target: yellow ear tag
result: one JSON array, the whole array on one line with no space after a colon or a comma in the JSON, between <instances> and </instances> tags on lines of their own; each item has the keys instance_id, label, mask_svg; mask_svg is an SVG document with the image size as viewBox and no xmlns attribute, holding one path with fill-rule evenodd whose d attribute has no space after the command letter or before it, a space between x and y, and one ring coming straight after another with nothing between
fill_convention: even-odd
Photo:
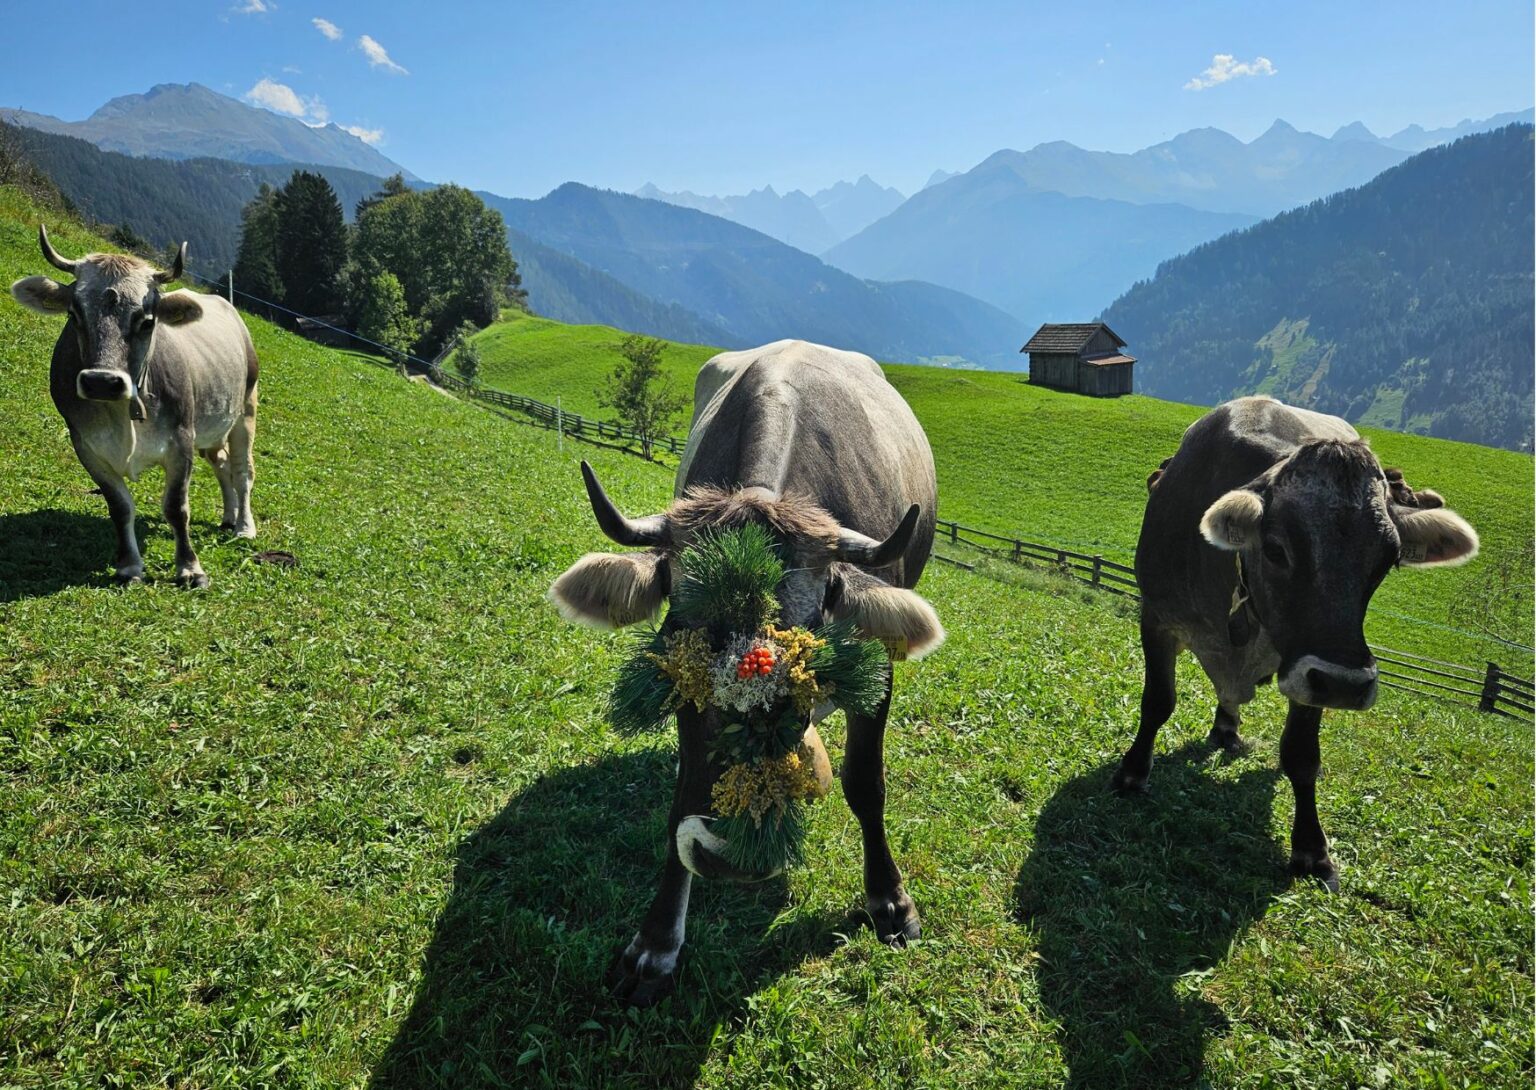
<instances>
[{"instance_id":1,"label":"yellow ear tag","mask_svg":"<svg viewBox=\"0 0 1536 1090\"><path fill-rule=\"evenodd\" d=\"M908 657L908 641L904 638L888 639L882 641L892 661L905 661Z\"/></svg>"}]
</instances>

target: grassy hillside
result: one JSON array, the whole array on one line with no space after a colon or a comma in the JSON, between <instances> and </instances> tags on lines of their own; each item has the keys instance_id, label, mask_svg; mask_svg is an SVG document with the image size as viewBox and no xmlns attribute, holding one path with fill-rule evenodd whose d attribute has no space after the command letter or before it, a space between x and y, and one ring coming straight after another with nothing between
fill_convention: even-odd
<instances>
[{"instance_id":1,"label":"grassy hillside","mask_svg":"<svg viewBox=\"0 0 1536 1090\"><path fill-rule=\"evenodd\" d=\"M1138 535L1148 474L1176 448L1184 430L1204 409L1137 396L1103 401L1031 386L1018 375L892 365L885 372L911 405L929 434L939 471L941 516L980 528L1130 561ZM1368 635L1381 644L1457 662L1478 663L1490 658L1529 677L1530 657L1501 644L1445 631L1452 604L1505 562L1513 562L1530 539L1533 516L1533 462L1529 455L1372 429L1361 429L1386 464L1403 467L1411 484L1434 488L1481 530L1485 554L1461 570L1395 572L1374 599ZM552 402L559 396L567 410L604 417L594 393L616 361L621 332L601 326L566 326L539 318L515 317L482 332L484 380L490 386ZM691 394L694 373L716 350L696 345L673 344L664 352L665 369L678 388ZM1502 633L1532 644L1528 595L1499 626Z\"/></svg>"},{"instance_id":2,"label":"grassy hillside","mask_svg":"<svg viewBox=\"0 0 1536 1090\"><path fill-rule=\"evenodd\" d=\"M1531 1049L1530 732L1505 720L1396 700L1325 733L1322 809L1346 883L1339 897L1283 879L1291 795L1274 768L1281 708L1270 691L1250 711L1253 754L1225 764L1204 751L1210 694L1187 668L1149 798L1121 801L1104 789L1131 731L1138 690L1134 630L1123 607L1084 591L1025 590L937 565L923 585L950 628L950 643L924 663L901 667L888 744L891 840L924 915L924 940L902 953L882 948L852 910L861 901L857 826L836 798L813 810L809 866L749 890L701 884L693 904L679 996L658 1010L629 1014L604 997L602 971L633 929L651 892L673 765L670 736L620 740L600 717L622 641L558 623L543 591L583 551L604 547L582 497L574 462L588 456L623 506L655 509L670 492L667 471L603 448L568 445L370 365L250 322L263 363L253 543L219 540L216 488L205 469L193 477L194 536L214 585L197 594L170 587L171 537L157 515L159 473L136 484L150 585L121 591L109 585L110 529L46 396L46 357L58 326L0 300L0 457L0 979L0 1086L369 1087L1116 1086L1528 1086ZM0 188L0 280L38 272L31 209ZM291 571L253 563L253 550L277 548L299 557ZM94 244L79 230L60 228L55 242L69 253ZM843 730L824 731L836 761Z\"/></svg>"}]
</instances>

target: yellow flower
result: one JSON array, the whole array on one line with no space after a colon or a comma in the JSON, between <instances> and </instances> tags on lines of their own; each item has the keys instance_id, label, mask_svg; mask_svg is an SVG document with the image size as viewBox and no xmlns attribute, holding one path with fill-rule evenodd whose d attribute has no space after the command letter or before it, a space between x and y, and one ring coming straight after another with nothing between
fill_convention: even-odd
<instances>
[{"instance_id":1,"label":"yellow flower","mask_svg":"<svg viewBox=\"0 0 1536 1090\"><path fill-rule=\"evenodd\" d=\"M770 810L783 810L790 802L820 798L824 791L814 772L810 750L802 744L794 751L777 758L767 758L754 762L734 765L727 769L712 788L712 802L715 812L722 817L732 817L749 813L757 825Z\"/></svg>"},{"instance_id":2,"label":"yellow flower","mask_svg":"<svg viewBox=\"0 0 1536 1090\"><path fill-rule=\"evenodd\" d=\"M832 694L832 686L819 684L810 665L811 657L817 649L825 645L826 641L815 637L810 631L800 627L782 630L769 626L765 630L765 635L782 649L781 658L785 666L790 693L797 709L802 715L809 714Z\"/></svg>"},{"instance_id":3,"label":"yellow flower","mask_svg":"<svg viewBox=\"0 0 1536 1090\"><path fill-rule=\"evenodd\" d=\"M684 629L667 637L665 643L666 651L664 655L646 654L676 686L678 703L691 700L701 712L712 697L712 688L709 672L711 653L707 638L701 630Z\"/></svg>"}]
</instances>

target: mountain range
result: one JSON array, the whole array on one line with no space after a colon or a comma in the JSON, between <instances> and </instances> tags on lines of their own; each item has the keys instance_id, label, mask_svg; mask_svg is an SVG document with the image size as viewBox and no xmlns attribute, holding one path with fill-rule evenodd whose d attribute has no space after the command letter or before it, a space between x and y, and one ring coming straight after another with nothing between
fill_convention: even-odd
<instances>
[{"instance_id":1,"label":"mountain range","mask_svg":"<svg viewBox=\"0 0 1536 1090\"><path fill-rule=\"evenodd\" d=\"M886 360L1019 367L1018 345L1039 322L1083 320L1102 312L1140 358L1137 383L1149 393L1203 403L1258 389L1374 424L1510 446L1530 445L1531 271L1530 110L1433 130L1412 126L1384 138L1355 122L1325 137L1278 122L1247 143L1215 129L1194 130L1134 153L1094 152L1063 142L998 152L961 174L938 171L910 199L865 177L810 194L762 189L726 199L644 188L638 197L569 183L534 201L479 194L503 215L533 308L550 317L735 348L791 336L859 349ZM347 210L400 167L349 133L281 117L193 84L114 99L82 123L8 110L0 118L29 127L19 144L79 206L100 220L129 225L159 248L188 237L199 270L215 276L233 260L241 208L263 181L278 185L299 165L326 175Z\"/></svg>"},{"instance_id":2,"label":"mountain range","mask_svg":"<svg viewBox=\"0 0 1536 1090\"><path fill-rule=\"evenodd\" d=\"M537 201L479 194L504 217L509 228L576 263L665 306L678 307L722 332L714 342L737 348L793 336L862 351L883 359L925 361L957 357L994 367L1011 361L1026 331L1017 320L990 305L955 291L922 282L881 283L857 278L762 233L693 209L568 182ZM530 301L540 310L539 294L530 286Z\"/></svg>"},{"instance_id":3,"label":"mountain range","mask_svg":"<svg viewBox=\"0 0 1536 1090\"><path fill-rule=\"evenodd\" d=\"M809 253L820 253L898 208L906 198L898 190L877 184L866 173L853 183L843 181L809 195L798 189L779 195L770 185L739 196L703 196L689 192L664 192L649 182L636 191L635 195L697 210L728 219L761 232Z\"/></svg>"},{"instance_id":4,"label":"mountain range","mask_svg":"<svg viewBox=\"0 0 1536 1090\"><path fill-rule=\"evenodd\" d=\"M1533 406L1533 201L1533 128L1517 123L1422 152L1358 188L1344 191L1194 249L1164 264L1153 278L1132 288L1101 315L1138 355L1137 386L1153 396L1205 404L1256 391L1370 425L1531 450Z\"/></svg>"},{"instance_id":5,"label":"mountain range","mask_svg":"<svg viewBox=\"0 0 1536 1090\"><path fill-rule=\"evenodd\" d=\"M342 167L382 177L400 173L409 181L416 176L334 122L317 126L248 105L196 83L155 85L147 93L125 95L108 101L83 121L67 122L53 116L0 107L0 121L39 130L84 139L105 150L137 156L171 159L212 158L255 164L300 163Z\"/></svg>"}]
</instances>

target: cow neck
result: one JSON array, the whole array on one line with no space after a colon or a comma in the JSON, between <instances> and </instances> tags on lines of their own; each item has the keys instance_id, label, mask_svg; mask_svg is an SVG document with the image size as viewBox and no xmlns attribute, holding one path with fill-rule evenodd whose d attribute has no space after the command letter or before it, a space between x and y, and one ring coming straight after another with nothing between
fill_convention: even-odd
<instances>
[{"instance_id":1,"label":"cow neck","mask_svg":"<svg viewBox=\"0 0 1536 1090\"><path fill-rule=\"evenodd\" d=\"M1246 576L1242 553L1234 553L1236 576L1228 618L1228 637L1234 647L1242 647L1251 642L1255 634L1255 629L1263 627L1263 623L1257 612Z\"/></svg>"}]
</instances>

